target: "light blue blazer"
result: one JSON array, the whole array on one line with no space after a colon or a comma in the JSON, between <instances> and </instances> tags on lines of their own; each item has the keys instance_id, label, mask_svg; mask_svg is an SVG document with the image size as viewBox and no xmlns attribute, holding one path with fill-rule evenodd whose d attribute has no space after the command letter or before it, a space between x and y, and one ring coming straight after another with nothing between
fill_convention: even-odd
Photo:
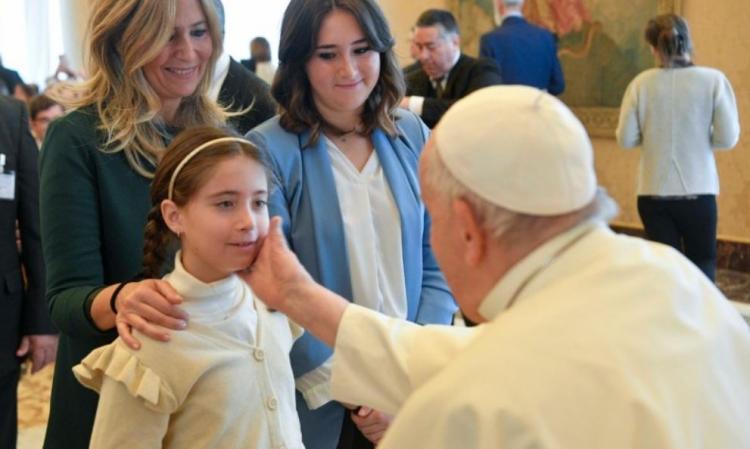
<instances>
[{"instance_id":1,"label":"light blue blazer","mask_svg":"<svg viewBox=\"0 0 750 449\"><path fill-rule=\"evenodd\" d=\"M298 134L287 132L280 126L278 117L274 117L249 132L246 137L267 154L278 185L269 198L269 211L272 216L279 215L283 218L285 233L291 248L314 279L329 289L350 300L352 292L342 217L330 160L324 139L319 139L316 144L303 149L311 137L308 131ZM397 122L399 136L393 137L378 129L373 133L372 140L399 211L402 238L408 320L422 324L432 323L449 324L456 309L455 301L433 256L429 241L430 221L420 197L417 175L418 160L429 131L416 115L400 109ZM309 449L335 449L345 410L337 403L330 403L314 411L308 410L299 392L297 398L305 446ZM306 332L296 343L291 353L292 366L296 377L315 369L331 356L333 350Z\"/></svg>"}]
</instances>

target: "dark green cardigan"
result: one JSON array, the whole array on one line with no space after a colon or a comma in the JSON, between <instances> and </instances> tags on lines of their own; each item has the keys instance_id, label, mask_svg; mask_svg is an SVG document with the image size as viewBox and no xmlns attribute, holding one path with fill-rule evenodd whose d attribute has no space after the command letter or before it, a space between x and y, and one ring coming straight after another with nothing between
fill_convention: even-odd
<instances>
[{"instance_id":1,"label":"dark green cardigan","mask_svg":"<svg viewBox=\"0 0 750 449\"><path fill-rule=\"evenodd\" d=\"M94 326L90 316L90 300L102 287L133 278L138 272L142 262L143 232L149 207L149 180L131 169L123 153L107 154L100 151L102 133L97 130L98 120L92 110L73 111L52 124L48 130L40 163L40 198L42 241L47 271L47 297L53 322L61 332L53 383L50 415L44 449L87 449L99 396L83 387L75 380L71 369L94 348L111 342L117 336L114 330L101 331Z\"/></svg>"}]
</instances>

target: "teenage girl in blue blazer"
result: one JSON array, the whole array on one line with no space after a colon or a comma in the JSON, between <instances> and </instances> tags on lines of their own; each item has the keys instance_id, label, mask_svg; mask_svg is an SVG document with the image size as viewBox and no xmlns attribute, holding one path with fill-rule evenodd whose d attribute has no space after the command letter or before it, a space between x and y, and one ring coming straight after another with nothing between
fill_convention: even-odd
<instances>
[{"instance_id":1,"label":"teenage girl in blue blazer","mask_svg":"<svg viewBox=\"0 0 750 449\"><path fill-rule=\"evenodd\" d=\"M271 90L280 108L280 114L248 133L247 138L267 152L279 186L270 198L270 214L282 216L289 244L316 281L356 303L419 323L449 323L457 307L433 256L429 241L430 220L420 199L417 178L418 158L429 132L417 115L397 108L404 91L404 82L393 52L394 41L382 12L373 0L335 0L301 0L292 0L283 17L279 55L280 64ZM306 448L324 449L374 447L386 429L390 418L377 411L332 401L328 389L332 350L307 333L296 344L290 356L297 383L297 404Z\"/></svg>"}]
</instances>

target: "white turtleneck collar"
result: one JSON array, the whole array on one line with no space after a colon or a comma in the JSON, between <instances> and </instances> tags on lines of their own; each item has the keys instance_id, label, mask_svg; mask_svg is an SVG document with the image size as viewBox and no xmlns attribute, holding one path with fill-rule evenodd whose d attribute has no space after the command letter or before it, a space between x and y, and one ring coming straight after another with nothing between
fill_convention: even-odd
<instances>
[{"instance_id":1,"label":"white turtleneck collar","mask_svg":"<svg viewBox=\"0 0 750 449\"><path fill-rule=\"evenodd\" d=\"M245 294L250 292L249 288L242 288L242 280L235 274L214 282L206 283L201 281L185 270L181 260L181 251L178 251L175 257L175 266L173 271L163 278L182 296L184 301L181 306L190 316L190 320L211 321L215 319L225 319L232 315L245 299Z\"/></svg>"}]
</instances>

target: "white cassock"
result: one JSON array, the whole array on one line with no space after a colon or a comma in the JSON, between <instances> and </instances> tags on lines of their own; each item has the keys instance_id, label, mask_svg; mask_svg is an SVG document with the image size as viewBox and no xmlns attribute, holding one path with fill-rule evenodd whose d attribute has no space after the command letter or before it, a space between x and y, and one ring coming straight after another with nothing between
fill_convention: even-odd
<instances>
[{"instance_id":1,"label":"white cassock","mask_svg":"<svg viewBox=\"0 0 750 449\"><path fill-rule=\"evenodd\" d=\"M509 271L483 301L479 312L490 321L474 329L413 325L352 305L347 308L338 332L333 365L332 394L339 401L366 405L398 415L378 449L491 449L514 448L635 449L750 448L750 329L722 294L684 257L669 247L613 233L603 224L582 224L544 244Z\"/></svg>"}]
</instances>

